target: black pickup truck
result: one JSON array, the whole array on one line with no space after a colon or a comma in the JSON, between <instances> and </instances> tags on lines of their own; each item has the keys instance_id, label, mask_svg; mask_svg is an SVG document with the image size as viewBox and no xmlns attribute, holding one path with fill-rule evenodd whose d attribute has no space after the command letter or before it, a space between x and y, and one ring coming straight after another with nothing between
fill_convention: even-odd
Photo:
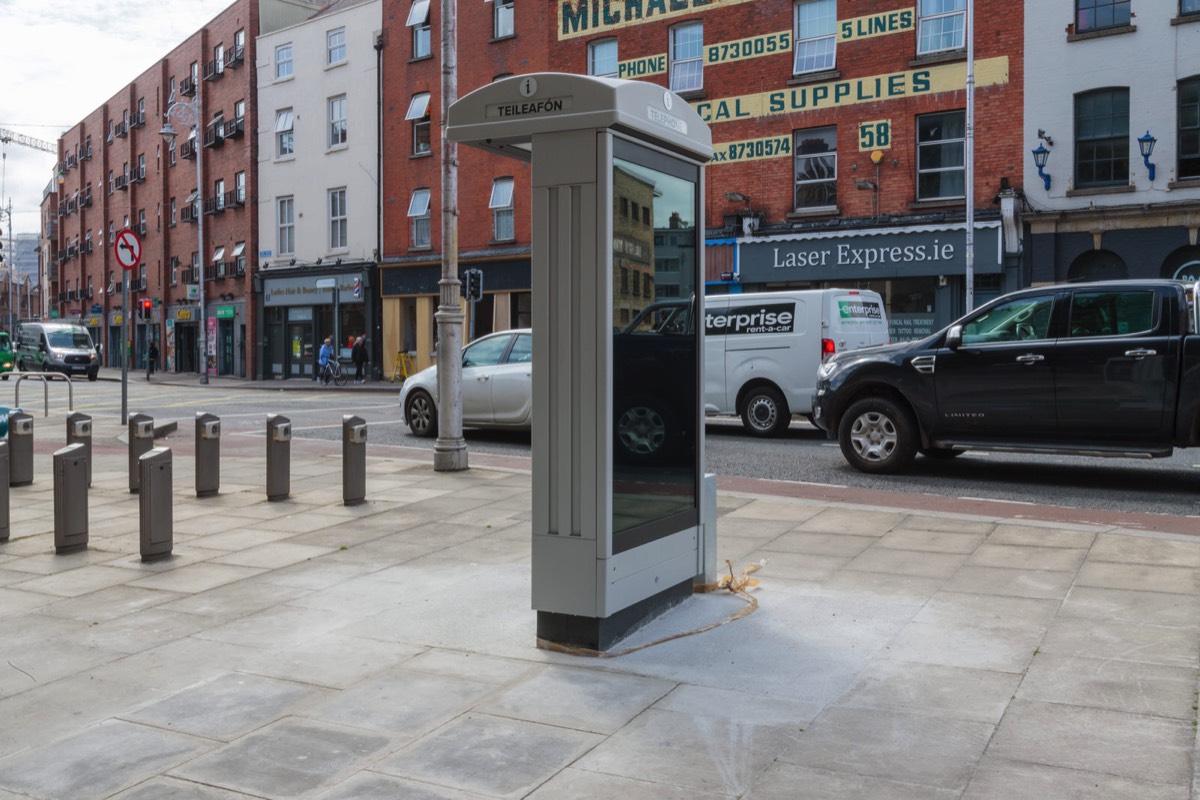
<instances>
[{"instance_id":1,"label":"black pickup truck","mask_svg":"<svg viewBox=\"0 0 1200 800\"><path fill-rule=\"evenodd\" d=\"M1194 285L1168 280L1125 281L1049 285L1023 290L995 299L924 340L856 350L836 355L821 366L813 406L815 423L838 441L843 455L853 467L868 473L893 473L908 467L918 453L930 458L952 458L967 450L1144 458L1169 457L1175 448L1196 446L1200 440L1200 339Z\"/></svg>"}]
</instances>

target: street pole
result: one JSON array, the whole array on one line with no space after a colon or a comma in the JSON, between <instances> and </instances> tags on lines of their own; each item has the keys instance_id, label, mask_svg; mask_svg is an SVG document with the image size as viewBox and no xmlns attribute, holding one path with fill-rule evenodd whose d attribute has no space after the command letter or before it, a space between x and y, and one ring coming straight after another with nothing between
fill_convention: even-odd
<instances>
[{"instance_id":1,"label":"street pole","mask_svg":"<svg viewBox=\"0 0 1200 800\"><path fill-rule=\"evenodd\" d=\"M169 106L164 113L164 126L160 133L169 142L177 136L170 122L171 117L177 115L182 117L181 121L191 126L195 134L196 190L196 218L198 243L198 275L192 277L198 278L199 290L199 350L200 384L208 384L207 345L207 326L205 280L204 220L203 195L204 191L202 164L203 151L201 105L201 80L197 77L195 84L196 96L190 101L174 100L174 94L169 100Z\"/></svg>"},{"instance_id":2,"label":"street pole","mask_svg":"<svg viewBox=\"0 0 1200 800\"><path fill-rule=\"evenodd\" d=\"M442 150L442 252L439 307L435 315L438 333L437 351L438 357L437 381L438 393L438 436L434 448L434 470L439 471L458 471L468 469L468 453L462 430L462 411L461 390L462 368L461 359L463 312L459 299L457 214L457 146L446 137L447 111L457 98L456 53L456 0L441 0L442 66L441 142Z\"/></svg>"},{"instance_id":3,"label":"street pole","mask_svg":"<svg viewBox=\"0 0 1200 800\"><path fill-rule=\"evenodd\" d=\"M974 158L974 108L975 100L973 10L974 0L967 0L965 21L967 54L965 133L964 153L965 163L966 204L965 273L965 311L970 312L974 307L974 222L975 208L974 185L975 181Z\"/></svg>"},{"instance_id":4,"label":"street pole","mask_svg":"<svg viewBox=\"0 0 1200 800\"><path fill-rule=\"evenodd\" d=\"M130 297L129 282L132 275L132 270L126 270L123 275L122 286L122 316L120 354L122 367L121 388L121 419L124 424L128 419L128 362L130 357L132 332L130 317Z\"/></svg>"}]
</instances>

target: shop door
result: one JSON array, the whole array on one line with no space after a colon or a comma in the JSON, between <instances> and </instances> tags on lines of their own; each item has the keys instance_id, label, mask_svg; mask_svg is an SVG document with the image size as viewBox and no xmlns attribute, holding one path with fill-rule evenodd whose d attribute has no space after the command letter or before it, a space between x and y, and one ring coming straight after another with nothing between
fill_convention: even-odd
<instances>
[{"instance_id":1,"label":"shop door","mask_svg":"<svg viewBox=\"0 0 1200 800\"><path fill-rule=\"evenodd\" d=\"M233 320L218 320L218 375L234 375L234 347Z\"/></svg>"},{"instance_id":2,"label":"shop door","mask_svg":"<svg viewBox=\"0 0 1200 800\"><path fill-rule=\"evenodd\" d=\"M287 377L297 377L312 376L314 367L313 326L311 322L289 322L288 327L288 358Z\"/></svg>"},{"instance_id":3,"label":"shop door","mask_svg":"<svg viewBox=\"0 0 1200 800\"><path fill-rule=\"evenodd\" d=\"M109 328L109 339L106 348L107 352L106 357L107 364L111 367L119 367L122 365L125 352L125 348L122 344L121 338L122 326L113 326Z\"/></svg>"},{"instance_id":4,"label":"shop door","mask_svg":"<svg viewBox=\"0 0 1200 800\"><path fill-rule=\"evenodd\" d=\"M175 325L176 333L176 341L175 354L179 372L197 372L197 330L195 324L179 324Z\"/></svg>"}]
</instances>

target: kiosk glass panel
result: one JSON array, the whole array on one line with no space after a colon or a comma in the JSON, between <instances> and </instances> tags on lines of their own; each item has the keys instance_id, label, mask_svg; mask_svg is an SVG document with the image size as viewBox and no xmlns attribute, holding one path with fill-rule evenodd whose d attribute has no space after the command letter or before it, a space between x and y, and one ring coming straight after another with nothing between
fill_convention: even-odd
<instances>
[{"instance_id":1,"label":"kiosk glass panel","mask_svg":"<svg viewBox=\"0 0 1200 800\"><path fill-rule=\"evenodd\" d=\"M687 528L698 523L699 450L699 343L694 314L699 275L697 222L699 215L698 166L621 139L614 140L612 231L613 419L612 500L613 552L621 552Z\"/></svg>"}]
</instances>

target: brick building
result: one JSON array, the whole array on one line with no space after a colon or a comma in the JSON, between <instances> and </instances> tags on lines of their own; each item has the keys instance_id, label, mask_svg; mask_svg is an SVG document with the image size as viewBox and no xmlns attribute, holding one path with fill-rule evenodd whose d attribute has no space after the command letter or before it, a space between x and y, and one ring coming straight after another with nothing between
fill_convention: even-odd
<instances>
[{"instance_id":1,"label":"brick building","mask_svg":"<svg viewBox=\"0 0 1200 800\"><path fill-rule=\"evenodd\" d=\"M769 3L734 0L675 2L561 0L550 4L516 4L515 36L497 36L495 19L505 4L468 4L459 11L459 95L505 74L545 70L647 80L670 88L688 100L712 128L716 156L706 173L706 255L709 292L836 286L873 287L886 297L896 337L912 337L945 324L965 309L966 0L913 4L859 0L801 0ZM974 151L975 238L972 286L975 304L1022 285L1015 197L1022 177L1023 13L1010 2L976 0ZM384 321L397 345L426 357L431 350L438 267L439 158L435 147L430 157L387 153L385 175ZM490 304L483 304L481 332L523 323L527 291L519 282L528 269L528 176L525 165L465 148L460 154L460 263L483 267ZM430 121L439 126L436 2L427 16L435 35L431 57L415 61L397 50L417 0L385 0L386 147L410 141L404 102L419 92L431 92ZM498 241L492 187L507 177L514 179L512 242ZM425 211L425 190L429 189L433 226L427 251L412 243L408 211Z\"/></svg>"},{"instance_id":2,"label":"brick building","mask_svg":"<svg viewBox=\"0 0 1200 800\"><path fill-rule=\"evenodd\" d=\"M200 325L205 325L209 374L254 375L258 329L251 297L251 266L257 250L255 75L255 41L262 29L290 24L314 12L314 4L285 0L238 0L65 133L59 140L61 181L58 187L57 274L49 296L50 315L82 322L103 347L106 365L118 365L123 356L122 325L129 314L133 365L140 366L149 340L159 341L163 367L170 371L199 372ZM116 262L113 248L117 231L132 227L143 241L138 269L126 273ZM169 145L160 133L175 102L169 121L179 135ZM123 307L122 283L129 281L130 308ZM198 103L199 120L187 115L186 104ZM152 300L148 318L139 312L144 299ZM204 320L201 316L200 291L204 293ZM203 248L197 230L203 222Z\"/></svg>"}]
</instances>

